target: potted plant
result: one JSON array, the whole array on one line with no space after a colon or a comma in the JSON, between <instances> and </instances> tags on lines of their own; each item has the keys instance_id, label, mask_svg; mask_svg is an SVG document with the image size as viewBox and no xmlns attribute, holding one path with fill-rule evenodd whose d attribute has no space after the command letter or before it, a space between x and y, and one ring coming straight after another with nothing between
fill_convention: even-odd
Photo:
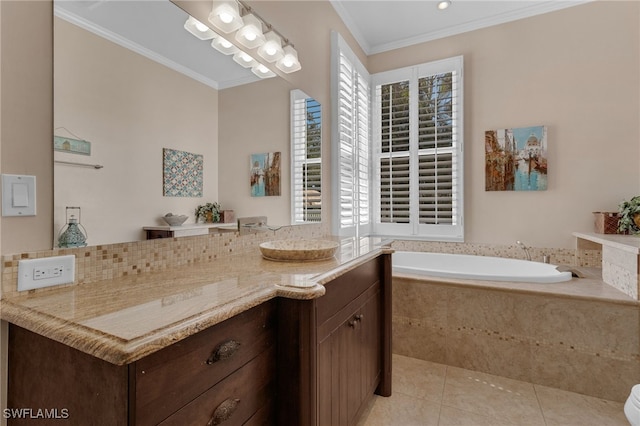
<instances>
[{"instance_id":1,"label":"potted plant","mask_svg":"<svg viewBox=\"0 0 640 426\"><path fill-rule=\"evenodd\" d=\"M640 196L636 196L619 204L619 211L618 232L627 232L630 234L640 234Z\"/></svg>"},{"instance_id":2,"label":"potted plant","mask_svg":"<svg viewBox=\"0 0 640 426\"><path fill-rule=\"evenodd\" d=\"M220 205L216 202L210 203L210 202L203 205L198 206L195 211L196 217L198 222L212 223L220 221Z\"/></svg>"}]
</instances>

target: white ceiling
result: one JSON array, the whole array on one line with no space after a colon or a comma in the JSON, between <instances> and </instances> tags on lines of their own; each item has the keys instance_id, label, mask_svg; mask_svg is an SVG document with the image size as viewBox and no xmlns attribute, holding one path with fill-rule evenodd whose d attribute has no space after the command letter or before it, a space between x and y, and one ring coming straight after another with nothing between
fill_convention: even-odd
<instances>
[{"instance_id":1,"label":"white ceiling","mask_svg":"<svg viewBox=\"0 0 640 426\"><path fill-rule=\"evenodd\" d=\"M335 9L352 33L364 51L369 55L436 39L557 10L584 3L586 0L555 0L551 1L539 0L530 1L516 0L487 1L483 0L452 0L450 7L444 10L437 10L438 1L424 0L403 1L393 0L330 0Z\"/></svg>"},{"instance_id":2,"label":"white ceiling","mask_svg":"<svg viewBox=\"0 0 640 426\"><path fill-rule=\"evenodd\" d=\"M233 60L210 47L209 42L197 39L182 28L189 15L167 0L55 0L55 15L60 17L217 89L222 89L252 82L259 80L250 71L239 66ZM395 0L329 0L366 53L372 54L431 40L556 10L583 3L589 0L547 1L504 0L500 1L468 0L452 0L451 6L442 12L437 9L436 1L426 0L401 1ZM259 14L259 0L253 6Z\"/></svg>"}]
</instances>

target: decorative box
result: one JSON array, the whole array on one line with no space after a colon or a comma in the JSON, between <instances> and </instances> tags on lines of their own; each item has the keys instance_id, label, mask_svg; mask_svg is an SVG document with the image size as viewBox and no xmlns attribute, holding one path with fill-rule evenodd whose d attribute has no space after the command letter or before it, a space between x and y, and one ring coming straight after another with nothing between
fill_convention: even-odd
<instances>
[{"instance_id":1,"label":"decorative box","mask_svg":"<svg viewBox=\"0 0 640 426\"><path fill-rule=\"evenodd\" d=\"M594 216L594 225L596 233L605 234L619 234L618 230L617 232L619 216L617 212L593 212Z\"/></svg>"},{"instance_id":2,"label":"decorative box","mask_svg":"<svg viewBox=\"0 0 640 426\"><path fill-rule=\"evenodd\" d=\"M222 210L220 216L220 221L223 223L230 223L235 222L235 215L234 210Z\"/></svg>"}]
</instances>

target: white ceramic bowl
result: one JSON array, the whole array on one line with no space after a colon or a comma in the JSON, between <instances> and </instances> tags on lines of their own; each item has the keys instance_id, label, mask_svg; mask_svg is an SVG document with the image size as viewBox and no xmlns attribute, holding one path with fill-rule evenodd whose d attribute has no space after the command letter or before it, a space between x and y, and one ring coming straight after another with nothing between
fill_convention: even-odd
<instances>
[{"instance_id":1,"label":"white ceramic bowl","mask_svg":"<svg viewBox=\"0 0 640 426\"><path fill-rule=\"evenodd\" d=\"M162 218L168 225L173 226L179 226L183 224L188 218L188 216L184 215L176 215L168 214L162 217Z\"/></svg>"}]
</instances>

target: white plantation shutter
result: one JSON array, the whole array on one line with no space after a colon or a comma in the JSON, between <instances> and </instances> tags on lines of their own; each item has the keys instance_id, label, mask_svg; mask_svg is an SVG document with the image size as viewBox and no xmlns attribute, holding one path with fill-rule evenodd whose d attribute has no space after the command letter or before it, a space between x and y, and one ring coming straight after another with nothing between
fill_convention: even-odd
<instances>
[{"instance_id":1,"label":"white plantation shutter","mask_svg":"<svg viewBox=\"0 0 640 426\"><path fill-rule=\"evenodd\" d=\"M313 99L306 96L303 92L295 90L291 94L292 114L291 124L292 128L292 223L321 222L321 195L322 191L321 178L321 105Z\"/></svg>"},{"instance_id":2,"label":"white plantation shutter","mask_svg":"<svg viewBox=\"0 0 640 426\"><path fill-rule=\"evenodd\" d=\"M339 235L365 235L369 232L370 218L370 151L369 147L370 121L370 92L369 75L350 49L338 34L334 33L332 37L334 55L332 72L333 108L334 144L332 148L334 171L334 219L333 224L334 232Z\"/></svg>"},{"instance_id":3,"label":"white plantation shutter","mask_svg":"<svg viewBox=\"0 0 640 426\"><path fill-rule=\"evenodd\" d=\"M374 229L376 234L405 236L410 235L446 240L463 240L462 199L462 56L450 59L378 74L372 76L374 89L374 132L375 142L374 157L375 207L376 215Z\"/></svg>"}]
</instances>

